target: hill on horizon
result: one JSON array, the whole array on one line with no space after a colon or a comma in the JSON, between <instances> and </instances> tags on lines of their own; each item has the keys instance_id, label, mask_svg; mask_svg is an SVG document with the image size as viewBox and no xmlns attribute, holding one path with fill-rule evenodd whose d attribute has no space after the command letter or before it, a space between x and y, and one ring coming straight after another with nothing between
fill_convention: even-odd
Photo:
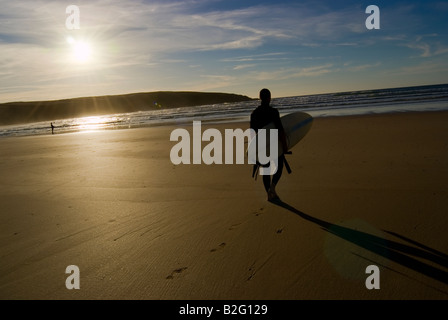
<instances>
[{"instance_id":1,"label":"hill on horizon","mask_svg":"<svg viewBox=\"0 0 448 320\"><path fill-rule=\"evenodd\" d=\"M42 121L51 121L62 119L91 116L162 109L195 106L220 103L239 102L253 100L252 98L242 95L226 93L206 92L174 91L159 91L157 92L149 92L113 95L74 98L58 100L44 101L10 102L0 104L0 125L4 125L35 122Z\"/></svg>"}]
</instances>

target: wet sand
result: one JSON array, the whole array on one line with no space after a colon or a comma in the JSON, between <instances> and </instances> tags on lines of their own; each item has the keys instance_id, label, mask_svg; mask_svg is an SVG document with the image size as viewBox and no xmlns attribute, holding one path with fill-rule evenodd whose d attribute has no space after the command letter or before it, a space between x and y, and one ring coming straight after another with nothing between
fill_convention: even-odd
<instances>
[{"instance_id":1,"label":"wet sand","mask_svg":"<svg viewBox=\"0 0 448 320\"><path fill-rule=\"evenodd\" d=\"M169 152L175 144L169 138L174 126L0 139L0 209L0 299L212 299L279 299L448 299L448 112L430 112L326 118L315 118L312 129L287 158L292 170L291 174L284 172L277 189L282 202L268 203L260 178L254 182L251 165L172 165ZM80 271L80 290L68 290L65 285L68 275L65 271L68 265L77 265ZM366 268L371 265L378 266L380 289L366 289ZM212 125L222 131L226 128L248 128L248 122Z\"/></svg>"}]
</instances>

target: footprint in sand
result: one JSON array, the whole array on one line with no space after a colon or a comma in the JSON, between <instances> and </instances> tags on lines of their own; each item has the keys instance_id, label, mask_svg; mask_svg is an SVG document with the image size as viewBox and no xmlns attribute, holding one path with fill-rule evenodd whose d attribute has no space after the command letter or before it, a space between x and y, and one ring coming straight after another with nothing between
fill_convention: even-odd
<instances>
[{"instance_id":1,"label":"footprint in sand","mask_svg":"<svg viewBox=\"0 0 448 320\"><path fill-rule=\"evenodd\" d=\"M219 248L214 248L210 250L210 252L214 252L225 247L226 245L226 243L222 242L224 243L222 243L217 247Z\"/></svg>"},{"instance_id":2,"label":"footprint in sand","mask_svg":"<svg viewBox=\"0 0 448 320\"><path fill-rule=\"evenodd\" d=\"M263 214L264 207L263 209L263 207L261 208L257 211L256 211L252 213L256 216L260 216L259 215Z\"/></svg>"},{"instance_id":3,"label":"footprint in sand","mask_svg":"<svg viewBox=\"0 0 448 320\"><path fill-rule=\"evenodd\" d=\"M187 269L187 267L181 267L183 268L179 268L172 271L171 274L166 277L166 279L173 279L176 274L180 274L181 273Z\"/></svg>"},{"instance_id":4,"label":"footprint in sand","mask_svg":"<svg viewBox=\"0 0 448 320\"><path fill-rule=\"evenodd\" d=\"M228 230L232 230L239 226L240 225L242 224L240 223L236 223L238 224L234 224L230 226Z\"/></svg>"}]
</instances>

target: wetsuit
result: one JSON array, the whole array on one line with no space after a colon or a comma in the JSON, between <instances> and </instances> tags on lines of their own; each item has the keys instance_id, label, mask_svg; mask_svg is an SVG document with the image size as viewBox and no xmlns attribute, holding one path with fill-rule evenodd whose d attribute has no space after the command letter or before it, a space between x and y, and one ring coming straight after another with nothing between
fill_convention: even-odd
<instances>
[{"instance_id":1,"label":"wetsuit","mask_svg":"<svg viewBox=\"0 0 448 320\"><path fill-rule=\"evenodd\" d=\"M284 130L280 119L280 115L278 110L268 105L264 105L262 104L253 111L251 115L250 123L250 127L256 131L264 127L269 123L274 122L275 126L279 131L279 135L284 134ZM277 172L273 175L272 182L275 186L277 184L282 174L284 162L284 156L283 154L278 157L278 167ZM266 190L268 192L271 185L271 175L263 175L263 183ZM269 163L265 164L259 164L265 167L269 167Z\"/></svg>"}]
</instances>

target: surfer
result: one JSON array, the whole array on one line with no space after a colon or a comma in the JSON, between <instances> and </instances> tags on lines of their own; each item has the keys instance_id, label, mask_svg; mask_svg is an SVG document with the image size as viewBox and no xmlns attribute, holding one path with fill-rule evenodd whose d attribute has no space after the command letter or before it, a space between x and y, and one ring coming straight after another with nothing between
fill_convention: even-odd
<instances>
[{"instance_id":1,"label":"surfer","mask_svg":"<svg viewBox=\"0 0 448 320\"><path fill-rule=\"evenodd\" d=\"M54 134L54 126L52 122L51 121L51 126L52 134Z\"/></svg>"},{"instance_id":2,"label":"surfer","mask_svg":"<svg viewBox=\"0 0 448 320\"><path fill-rule=\"evenodd\" d=\"M250 122L250 126L255 132L272 122L274 123L279 135L283 150L288 150L286 141L286 137L283 126L280 119L280 115L278 110L270 106L271 96L271 92L265 88L260 91L259 96L261 103L251 114ZM263 175L263 184L268 196L268 201L279 200L279 196L277 194L275 189L281 177L284 164L284 153L278 157L277 165L278 163L278 168L271 181L271 175ZM254 166L270 167L270 163L263 164L258 163Z\"/></svg>"}]
</instances>

